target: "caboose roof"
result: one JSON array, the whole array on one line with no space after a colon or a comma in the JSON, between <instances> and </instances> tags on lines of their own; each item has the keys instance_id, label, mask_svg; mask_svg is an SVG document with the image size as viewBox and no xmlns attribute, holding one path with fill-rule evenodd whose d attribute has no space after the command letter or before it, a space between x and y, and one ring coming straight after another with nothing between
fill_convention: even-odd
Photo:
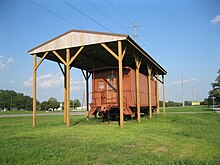
<instances>
[{"instance_id":1,"label":"caboose roof","mask_svg":"<svg viewBox=\"0 0 220 165\"><path fill-rule=\"evenodd\" d=\"M118 61L107 51L101 45L103 43L108 46L116 55L118 51L118 41L122 42L123 49L127 46L127 50L123 60L123 65L131 67L135 69L135 65L134 54L143 61L140 68L140 72L147 74L146 70L146 65L150 65L154 74L159 73L157 74L163 75L167 73L155 60L134 41L129 35L123 34L107 33L90 31L78 30L71 30L54 38L28 51L28 53L32 55L35 54L39 57L43 56L45 52L49 52L48 53L45 59L47 59L55 62L62 63L62 61L56 57L52 51L56 51L66 62L66 48L70 49L71 55L72 56L78 51L80 47L84 47L83 49L77 57L72 63L71 66L81 69L90 71L98 68L107 67L118 67Z\"/></svg>"}]
</instances>

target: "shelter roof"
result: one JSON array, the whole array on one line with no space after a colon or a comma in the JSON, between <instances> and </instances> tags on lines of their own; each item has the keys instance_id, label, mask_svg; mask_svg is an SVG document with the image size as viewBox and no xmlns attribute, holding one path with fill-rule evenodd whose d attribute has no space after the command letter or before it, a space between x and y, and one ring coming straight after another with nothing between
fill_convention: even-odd
<instances>
[{"instance_id":1,"label":"shelter roof","mask_svg":"<svg viewBox=\"0 0 220 165\"><path fill-rule=\"evenodd\" d=\"M56 51L66 62L66 48L70 49L70 53L72 57L83 45L83 49L77 57L72 63L71 66L81 69L91 71L98 68L107 67L117 67L118 63L117 59L112 56L108 51L101 46L103 43L109 47L115 54L118 54L118 41L121 41L123 49L127 48L126 53L123 60L123 66L129 66L135 69L136 68L135 64L134 55L136 55L142 62L140 69L140 72L147 74L147 65L150 65L154 74L159 73L157 74L163 75L167 73L150 55L146 52L133 40L128 36L130 35L121 34L107 33L90 31L78 30L71 30L38 46L28 51L28 53L32 55L35 54L39 57L43 56L45 52L48 52L46 59L54 61L60 63L62 63L53 53L52 51Z\"/></svg>"}]
</instances>

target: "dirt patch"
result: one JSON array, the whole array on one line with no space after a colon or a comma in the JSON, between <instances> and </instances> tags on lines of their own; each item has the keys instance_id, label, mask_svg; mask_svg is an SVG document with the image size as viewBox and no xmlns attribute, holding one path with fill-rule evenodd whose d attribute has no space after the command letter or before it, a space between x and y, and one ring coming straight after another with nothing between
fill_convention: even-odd
<instances>
[{"instance_id":1,"label":"dirt patch","mask_svg":"<svg viewBox=\"0 0 220 165\"><path fill-rule=\"evenodd\" d=\"M167 152L167 148L163 146L161 147L159 147L154 150L154 152L158 155L162 153Z\"/></svg>"}]
</instances>

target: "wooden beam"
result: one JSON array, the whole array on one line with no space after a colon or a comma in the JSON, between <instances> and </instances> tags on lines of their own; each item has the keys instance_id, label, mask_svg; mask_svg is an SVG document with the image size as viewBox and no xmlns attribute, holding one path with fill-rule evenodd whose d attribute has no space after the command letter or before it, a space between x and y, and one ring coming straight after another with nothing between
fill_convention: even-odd
<instances>
[{"instance_id":1,"label":"wooden beam","mask_svg":"<svg viewBox=\"0 0 220 165\"><path fill-rule=\"evenodd\" d=\"M160 114L160 110L159 99L159 89L158 78L159 80L158 76L159 77L157 72L156 77L156 94L157 108L157 114L159 115Z\"/></svg>"},{"instance_id":2,"label":"wooden beam","mask_svg":"<svg viewBox=\"0 0 220 165\"><path fill-rule=\"evenodd\" d=\"M37 69L35 69L37 64L37 56L38 55L34 54L34 59L33 74L33 127L36 127L36 87L37 75L36 71L37 73Z\"/></svg>"},{"instance_id":3,"label":"wooden beam","mask_svg":"<svg viewBox=\"0 0 220 165\"><path fill-rule=\"evenodd\" d=\"M166 74L166 72L160 65L156 63L157 62L152 59L154 58L150 58L148 54L142 50L130 40L128 39L126 40L132 45L142 54L152 63L157 67L165 74Z\"/></svg>"},{"instance_id":4,"label":"wooden beam","mask_svg":"<svg viewBox=\"0 0 220 165\"><path fill-rule=\"evenodd\" d=\"M152 71L150 67L149 66L147 67L148 73L148 93L149 101L149 105L150 119L152 119L152 103L151 88L151 73Z\"/></svg>"},{"instance_id":5,"label":"wooden beam","mask_svg":"<svg viewBox=\"0 0 220 165\"><path fill-rule=\"evenodd\" d=\"M89 113L89 82L88 81L91 75L91 73L89 73L86 69L86 75L82 69L81 70L81 71L86 81L86 103L87 111L86 118L89 118L88 111Z\"/></svg>"},{"instance_id":6,"label":"wooden beam","mask_svg":"<svg viewBox=\"0 0 220 165\"><path fill-rule=\"evenodd\" d=\"M67 64L59 54L54 50L55 51L52 51L55 56L65 65L67 66Z\"/></svg>"},{"instance_id":7,"label":"wooden beam","mask_svg":"<svg viewBox=\"0 0 220 165\"><path fill-rule=\"evenodd\" d=\"M43 61L47 55L49 53L47 52L46 52L41 59L37 64L35 67L35 71Z\"/></svg>"},{"instance_id":8,"label":"wooden beam","mask_svg":"<svg viewBox=\"0 0 220 165\"><path fill-rule=\"evenodd\" d=\"M122 57L123 59L126 53L127 47L125 47L125 50L124 48L122 55Z\"/></svg>"},{"instance_id":9,"label":"wooden beam","mask_svg":"<svg viewBox=\"0 0 220 165\"><path fill-rule=\"evenodd\" d=\"M87 77L86 76L83 70L81 68L81 71L85 80L86 80Z\"/></svg>"},{"instance_id":10,"label":"wooden beam","mask_svg":"<svg viewBox=\"0 0 220 165\"><path fill-rule=\"evenodd\" d=\"M119 60L119 56L116 55L108 46L103 43L100 45L107 50L110 54L118 60ZM122 57L122 53L121 56L122 60L123 58ZM123 51L121 50L120 50L121 52ZM119 41L118 40L118 42L119 42ZM121 41L120 40L120 42L121 42ZM121 49L122 49L122 48L121 47ZM118 51L119 51L119 50L118 49Z\"/></svg>"},{"instance_id":11,"label":"wooden beam","mask_svg":"<svg viewBox=\"0 0 220 165\"><path fill-rule=\"evenodd\" d=\"M141 61L138 61L135 57L136 69L136 94L137 108L137 118L139 123L141 119L140 118L140 83L139 74L139 70L141 63Z\"/></svg>"},{"instance_id":12,"label":"wooden beam","mask_svg":"<svg viewBox=\"0 0 220 165\"><path fill-rule=\"evenodd\" d=\"M162 86L162 90L163 104L163 111L165 117L166 114L165 101L165 91L164 87L165 79L163 74L162 76L162 83L163 81Z\"/></svg>"},{"instance_id":13,"label":"wooden beam","mask_svg":"<svg viewBox=\"0 0 220 165\"><path fill-rule=\"evenodd\" d=\"M61 66L61 65L58 61L57 63L60 69L64 76L65 76L65 72ZM65 65L64 64L64 66L65 66Z\"/></svg>"},{"instance_id":14,"label":"wooden beam","mask_svg":"<svg viewBox=\"0 0 220 165\"><path fill-rule=\"evenodd\" d=\"M66 75L66 83L67 87L66 85L67 91L67 96L66 94L67 100L67 106L66 104L67 112L67 127L70 127L70 64L69 66L70 58L70 50L68 49L66 49L66 65L67 63L66 68L66 72L67 70Z\"/></svg>"},{"instance_id":15,"label":"wooden beam","mask_svg":"<svg viewBox=\"0 0 220 165\"><path fill-rule=\"evenodd\" d=\"M67 75L66 77L67 69L66 65L64 65L64 122L66 125L67 121L67 86L66 82L68 81L66 81L67 77L66 79Z\"/></svg>"},{"instance_id":16,"label":"wooden beam","mask_svg":"<svg viewBox=\"0 0 220 165\"><path fill-rule=\"evenodd\" d=\"M122 60L123 62L122 51L122 45L121 41L118 41L118 57L119 73L119 100L120 116L120 128L123 128L124 126L124 110L123 95L123 65Z\"/></svg>"},{"instance_id":17,"label":"wooden beam","mask_svg":"<svg viewBox=\"0 0 220 165\"><path fill-rule=\"evenodd\" d=\"M83 49L85 47L83 46L81 47L80 48L77 52L76 52L74 56L72 56L69 62L69 65L73 64L72 63L75 59L80 53Z\"/></svg>"},{"instance_id":18,"label":"wooden beam","mask_svg":"<svg viewBox=\"0 0 220 165\"><path fill-rule=\"evenodd\" d=\"M154 75L153 75L155 79L156 79L161 83L163 83L162 80L159 79L159 76L158 78Z\"/></svg>"}]
</instances>

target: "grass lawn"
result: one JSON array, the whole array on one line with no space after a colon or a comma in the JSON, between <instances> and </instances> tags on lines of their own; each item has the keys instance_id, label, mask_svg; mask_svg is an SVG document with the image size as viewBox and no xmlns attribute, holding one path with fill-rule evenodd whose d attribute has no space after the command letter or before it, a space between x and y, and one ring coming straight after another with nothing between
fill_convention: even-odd
<instances>
[{"instance_id":1,"label":"grass lawn","mask_svg":"<svg viewBox=\"0 0 220 165\"><path fill-rule=\"evenodd\" d=\"M20 110L12 110L10 111L0 111L0 115L8 115L23 114L32 114L33 112L34 111ZM50 112L42 111L37 111L37 114L52 113L57 111L48 111Z\"/></svg>"},{"instance_id":2,"label":"grass lawn","mask_svg":"<svg viewBox=\"0 0 220 165\"><path fill-rule=\"evenodd\" d=\"M62 116L45 116L37 117L37 128L32 128L32 117L0 118L0 160L1 164L90 164L179 164L220 164L220 114L214 113L207 114L177 115L169 115L165 117L161 116L154 116L153 121L143 117L140 124L133 120L125 122L125 129L120 129L117 122L103 123L97 120L91 119L87 121L83 116L71 116L72 127L68 128L64 125Z\"/></svg>"},{"instance_id":3,"label":"grass lawn","mask_svg":"<svg viewBox=\"0 0 220 165\"><path fill-rule=\"evenodd\" d=\"M32 114L33 112L34 111L20 110L13 110L11 111L0 111L0 115L9 115L24 114ZM55 113L63 113L63 109L62 111L37 111L37 114L47 114L50 113L48 114ZM71 112L75 111L84 112L87 110L71 110Z\"/></svg>"},{"instance_id":4,"label":"grass lawn","mask_svg":"<svg viewBox=\"0 0 220 165\"><path fill-rule=\"evenodd\" d=\"M186 106L184 107L168 107L166 108L166 112L212 112L212 109L207 106ZM161 106L161 112L163 112L163 108Z\"/></svg>"}]
</instances>

